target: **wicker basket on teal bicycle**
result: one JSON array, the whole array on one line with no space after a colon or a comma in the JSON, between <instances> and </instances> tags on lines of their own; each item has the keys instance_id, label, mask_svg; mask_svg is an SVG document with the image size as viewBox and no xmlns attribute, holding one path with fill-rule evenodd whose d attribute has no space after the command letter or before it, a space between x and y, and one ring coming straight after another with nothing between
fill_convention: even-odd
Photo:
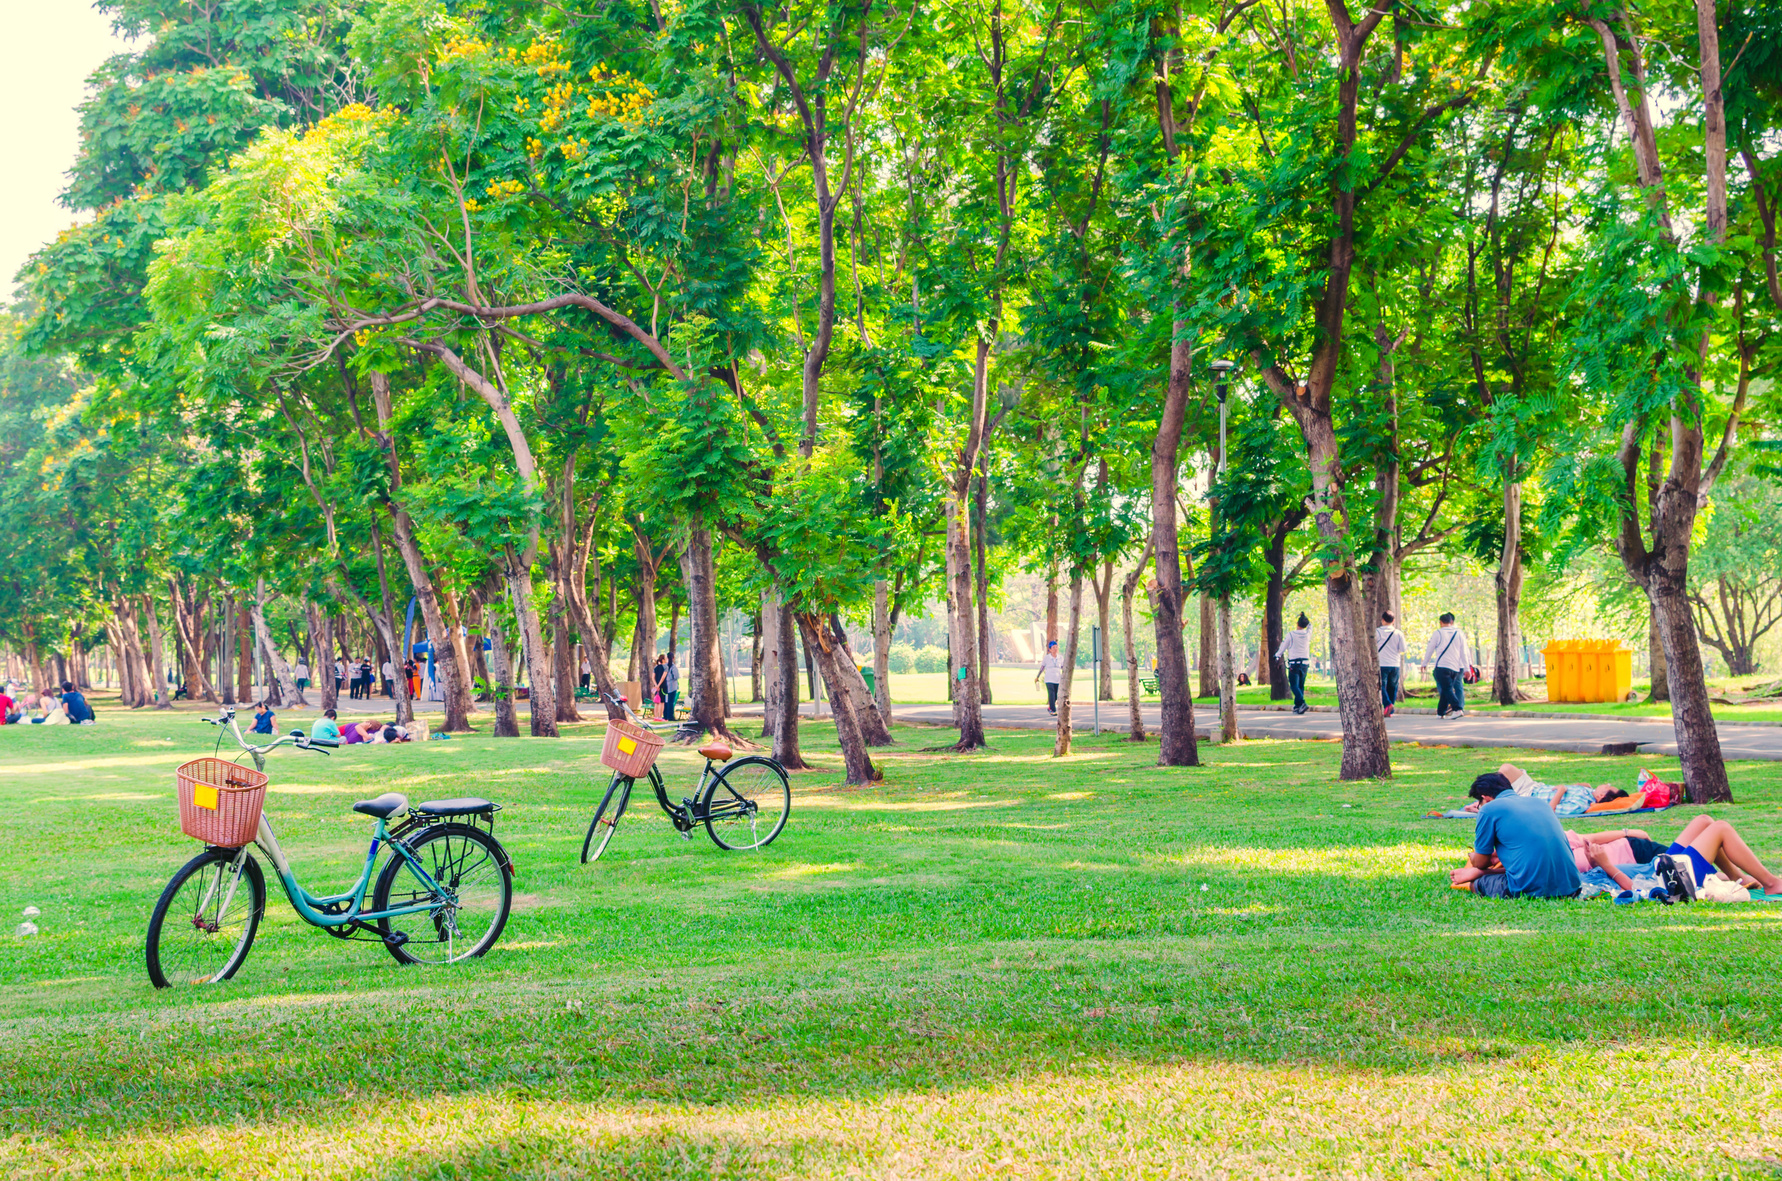
<instances>
[{"instance_id":1,"label":"wicker basket on teal bicycle","mask_svg":"<svg viewBox=\"0 0 1782 1181\"><path fill-rule=\"evenodd\" d=\"M207 757L187 762L176 769L181 828L188 836L212 846L238 848L252 842L255 838L269 779L264 773L221 758Z\"/></svg>"},{"instance_id":2,"label":"wicker basket on teal bicycle","mask_svg":"<svg viewBox=\"0 0 1782 1181\"><path fill-rule=\"evenodd\" d=\"M664 738L644 728L623 720L610 720L607 728L601 762L618 773L633 778L645 777L665 744Z\"/></svg>"}]
</instances>

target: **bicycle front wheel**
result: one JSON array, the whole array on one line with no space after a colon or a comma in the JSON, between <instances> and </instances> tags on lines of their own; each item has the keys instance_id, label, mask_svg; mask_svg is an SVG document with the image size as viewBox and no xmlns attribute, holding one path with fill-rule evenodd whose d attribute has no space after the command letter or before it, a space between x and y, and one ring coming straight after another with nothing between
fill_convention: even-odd
<instances>
[{"instance_id":1,"label":"bicycle front wheel","mask_svg":"<svg viewBox=\"0 0 1782 1181\"><path fill-rule=\"evenodd\" d=\"M600 858L613 837L617 824L628 802L633 781L623 776L615 774L590 824L584 842L581 859L584 865Z\"/></svg>"},{"instance_id":2,"label":"bicycle front wheel","mask_svg":"<svg viewBox=\"0 0 1782 1181\"><path fill-rule=\"evenodd\" d=\"M708 833L720 848L738 850L764 847L775 839L785 826L790 812L789 778L777 762L760 756L749 756L727 764L716 773L699 804Z\"/></svg>"},{"instance_id":3,"label":"bicycle front wheel","mask_svg":"<svg viewBox=\"0 0 1782 1181\"><path fill-rule=\"evenodd\" d=\"M250 853L237 866L237 851L208 849L188 861L167 884L155 906L148 929L145 960L149 978L157 989L180 985L217 984L232 977L247 957L265 907L266 893L262 870Z\"/></svg>"},{"instance_id":4,"label":"bicycle front wheel","mask_svg":"<svg viewBox=\"0 0 1782 1181\"><path fill-rule=\"evenodd\" d=\"M451 963L483 955L498 939L507 921L512 899L511 867L506 853L491 835L470 825L445 824L429 827L409 842L409 848L440 889L428 886L401 853L395 851L379 876L372 908L377 911L429 902L428 910L376 920L386 947L399 963Z\"/></svg>"}]
</instances>

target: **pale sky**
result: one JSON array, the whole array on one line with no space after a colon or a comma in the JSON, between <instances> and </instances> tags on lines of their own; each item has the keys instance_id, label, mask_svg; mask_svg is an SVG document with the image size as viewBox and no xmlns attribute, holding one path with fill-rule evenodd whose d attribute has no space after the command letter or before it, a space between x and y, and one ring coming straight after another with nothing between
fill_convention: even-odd
<instances>
[{"instance_id":1,"label":"pale sky","mask_svg":"<svg viewBox=\"0 0 1782 1181\"><path fill-rule=\"evenodd\" d=\"M10 298L15 274L35 249L75 221L75 214L56 203L77 152L78 119L74 108L85 98L85 78L107 58L129 46L111 35L109 18L79 0L0 0L0 27L8 31L7 67L0 71L0 109L9 113L0 126L0 160L5 162L8 182L0 186L0 295Z\"/></svg>"}]
</instances>

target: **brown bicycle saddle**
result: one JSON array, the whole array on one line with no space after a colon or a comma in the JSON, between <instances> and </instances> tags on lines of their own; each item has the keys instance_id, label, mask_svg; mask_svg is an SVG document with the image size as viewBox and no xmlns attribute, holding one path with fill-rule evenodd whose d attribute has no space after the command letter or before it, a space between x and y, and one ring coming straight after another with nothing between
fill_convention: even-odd
<instances>
[{"instance_id":1,"label":"brown bicycle saddle","mask_svg":"<svg viewBox=\"0 0 1782 1181\"><path fill-rule=\"evenodd\" d=\"M698 753L707 759L721 762L728 761L732 756L732 748L720 742L713 742L699 748Z\"/></svg>"}]
</instances>

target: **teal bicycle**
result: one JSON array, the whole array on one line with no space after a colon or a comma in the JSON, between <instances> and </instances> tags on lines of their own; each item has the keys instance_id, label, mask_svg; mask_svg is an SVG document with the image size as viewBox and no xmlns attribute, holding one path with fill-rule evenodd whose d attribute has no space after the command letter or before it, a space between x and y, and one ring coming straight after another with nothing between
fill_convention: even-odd
<instances>
[{"instance_id":1,"label":"teal bicycle","mask_svg":"<svg viewBox=\"0 0 1782 1181\"><path fill-rule=\"evenodd\" d=\"M352 810L373 819L373 833L358 880L343 893L312 895L299 882L263 808L265 754L283 745L326 755L333 743L313 741L298 730L258 746L245 741L231 708L206 721L229 734L254 761L255 769L217 758L195 760L179 768L182 829L207 844L171 878L156 903L148 929L145 965L154 986L217 984L234 977L249 953L266 906L265 876L249 849L256 844L272 863L289 903L303 920L341 939L367 938L381 943L399 963L453 963L483 955L501 936L512 904L513 861L493 835L494 803L475 797L411 803L395 791L355 803ZM380 848L390 854L372 884Z\"/></svg>"}]
</instances>

